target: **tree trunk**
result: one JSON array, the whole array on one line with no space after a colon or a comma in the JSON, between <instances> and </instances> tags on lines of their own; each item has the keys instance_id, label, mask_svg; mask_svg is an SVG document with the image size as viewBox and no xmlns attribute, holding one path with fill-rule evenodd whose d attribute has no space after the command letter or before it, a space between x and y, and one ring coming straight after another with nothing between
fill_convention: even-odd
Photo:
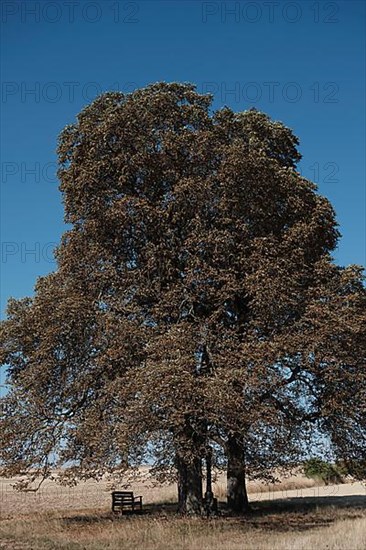
<instances>
[{"instance_id":1,"label":"tree trunk","mask_svg":"<svg viewBox=\"0 0 366 550\"><path fill-rule=\"evenodd\" d=\"M186 462L177 456L178 482L178 510L181 514L188 515L200 515L202 512L203 501L202 484L202 467L200 458L196 458L191 462Z\"/></svg>"},{"instance_id":2,"label":"tree trunk","mask_svg":"<svg viewBox=\"0 0 366 550\"><path fill-rule=\"evenodd\" d=\"M209 451L206 456L206 493L212 493L212 455L211 451Z\"/></svg>"},{"instance_id":3,"label":"tree trunk","mask_svg":"<svg viewBox=\"0 0 366 550\"><path fill-rule=\"evenodd\" d=\"M235 513L242 514L248 512L250 508L246 488L245 467L244 450L243 439L239 437L229 437L227 444L227 457L228 461L227 470L227 504L229 510Z\"/></svg>"},{"instance_id":4,"label":"tree trunk","mask_svg":"<svg viewBox=\"0 0 366 550\"><path fill-rule=\"evenodd\" d=\"M212 489L212 449L208 449L206 456L206 490L204 500L204 506L207 517L217 515L218 511L218 505L217 498L215 498Z\"/></svg>"}]
</instances>

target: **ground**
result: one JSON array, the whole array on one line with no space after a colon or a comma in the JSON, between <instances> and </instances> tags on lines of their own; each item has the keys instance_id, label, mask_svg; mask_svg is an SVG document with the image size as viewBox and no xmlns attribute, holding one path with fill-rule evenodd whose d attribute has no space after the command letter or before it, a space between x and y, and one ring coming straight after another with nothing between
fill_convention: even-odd
<instances>
[{"instance_id":1,"label":"ground","mask_svg":"<svg viewBox=\"0 0 366 550\"><path fill-rule=\"evenodd\" d=\"M114 516L110 511L110 484L106 482L96 483L88 482L72 488L58 486L51 482L45 483L39 493L17 493L12 488L13 480L3 478L0 482L0 549L19 550L82 550L122 549L135 550L240 550L282 549L301 550L359 550L364 549L366 537L366 486L359 483L351 483L329 486L319 486L299 474L286 479L279 484L269 486L252 482L248 485L253 512L245 518L228 517L223 501L220 506L222 515L215 519L182 519L175 515L175 486L153 487L145 482L133 483L134 494L142 494L144 498L144 514L140 516ZM215 486L215 493L222 502L224 498L224 480L220 477Z\"/></svg>"}]
</instances>

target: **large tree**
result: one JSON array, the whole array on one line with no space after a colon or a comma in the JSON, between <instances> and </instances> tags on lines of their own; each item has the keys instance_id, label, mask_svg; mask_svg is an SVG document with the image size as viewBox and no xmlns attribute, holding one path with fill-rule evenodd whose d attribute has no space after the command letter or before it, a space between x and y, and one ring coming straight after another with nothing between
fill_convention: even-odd
<instances>
[{"instance_id":1,"label":"large tree","mask_svg":"<svg viewBox=\"0 0 366 550\"><path fill-rule=\"evenodd\" d=\"M269 467L293 461L300 456L309 432L327 435L336 455L356 461L365 449L365 294L360 267L344 269L335 266L330 255L339 236L332 206L295 168L300 158L297 139L287 127L254 110L236 113L227 108L211 113L212 97L198 94L192 85L159 83L126 95L118 93L105 94L81 112L76 123L65 128L59 142L60 181L69 229L57 250L58 271L38 281L34 298L9 302L8 319L2 324L2 362L8 365L9 392L3 400L1 458L11 473L37 469L47 476L56 464L73 464L68 475L100 477L104 472L139 464L147 452L154 455L156 469L163 477L176 470L181 512L200 513L202 506L202 462L219 444L227 457L229 507L237 513L246 509L245 470L258 477L267 475Z\"/></svg>"}]
</instances>

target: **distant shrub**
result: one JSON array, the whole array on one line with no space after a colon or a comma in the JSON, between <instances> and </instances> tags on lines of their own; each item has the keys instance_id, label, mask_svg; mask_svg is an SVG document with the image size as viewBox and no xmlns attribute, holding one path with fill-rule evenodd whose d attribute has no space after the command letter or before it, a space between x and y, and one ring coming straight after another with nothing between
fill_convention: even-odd
<instances>
[{"instance_id":1,"label":"distant shrub","mask_svg":"<svg viewBox=\"0 0 366 550\"><path fill-rule=\"evenodd\" d=\"M351 476L355 479L363 481L366 480L366 459L360 460L356 460L352 459L354 460L349 460L340 462L338 468L341 474L345 476L347 475Z\"/></svg>"},{"instance_id":2,"label":"distant shrub","mask_svg":"<svg viewBox=\"0 0 366 550\"><path fill-rule=\"evenodd\" d=\"M319 458L311 458L304 463L303 467L305 476L311 478L318 480L322 480L326 485L336 483L342 483L343 481L341 470L338 466L324 461Z\"/></svg>"}]
</instances>

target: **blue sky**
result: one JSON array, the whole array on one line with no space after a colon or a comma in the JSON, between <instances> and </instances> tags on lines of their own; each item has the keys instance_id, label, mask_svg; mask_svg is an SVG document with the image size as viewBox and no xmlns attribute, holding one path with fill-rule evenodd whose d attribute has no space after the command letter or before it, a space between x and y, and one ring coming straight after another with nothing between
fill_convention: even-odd
<instances>
[{"instance_id":1,"label":"blue sky","mask_svg":"<svg viewBox=\"0 0 366 550\"><path fill-rule=\"evenodd\" d=\"M1 192L2 204L1 241L1 309L3 313L8 296L19 297L32 294L36 277L54 269L52 250L64 230L62 204L55 173L57 135L65 125L74 121L76 114L100 92L115 89L126 91L160 80L196 83L199 91L212 91L215 95L215 109L227 104L236 111L255 107L290 126L300 139L302 173L319 184L320 192L328 197L335 207L342 235L335 257L338 264L365 263L365 3L360 1L334 2L299 1L295 2L209 2L189 1L87 2L33 2L29 0L2 2L2 163Z\"/></svg>"}]
</instances>

